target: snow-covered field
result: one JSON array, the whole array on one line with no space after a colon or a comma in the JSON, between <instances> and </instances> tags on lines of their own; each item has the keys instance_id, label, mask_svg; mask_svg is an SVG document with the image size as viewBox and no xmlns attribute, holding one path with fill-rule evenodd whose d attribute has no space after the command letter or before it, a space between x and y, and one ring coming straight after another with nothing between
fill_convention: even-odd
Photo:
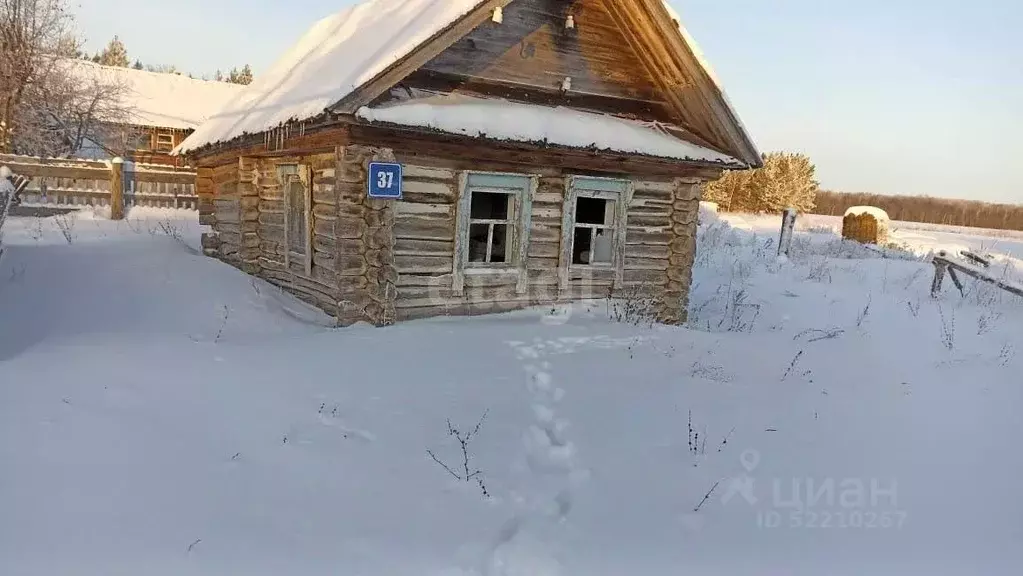
<instances>
[{"instance_id":1,"label":"snow-covered field","mask_svg":"<svg viewBox=\"0 0 1023 576\"><path fill-rule=\"evenodd\" d=\"M626 575L1012 575L1023 565L1023 452L1018 445L1023 433L1023 302L971 282L965 299L949 285L937 300L929 297L931 266L917 257L886 258L822 232L798 233L789 262L774 258L777 219L702 225L689 329L611 321L606 302L469 319L433 319L384 328L331 329L325 317L271 287L199 254L195 213L147 211L116 223L90 216L8 220L0 285L0 575L89 575L615 576ZM957 244L999 253L998 268L1019 279L1021 239L971 237L948 232L898 231L916 251Z\"/></svg>"}]
</instances>

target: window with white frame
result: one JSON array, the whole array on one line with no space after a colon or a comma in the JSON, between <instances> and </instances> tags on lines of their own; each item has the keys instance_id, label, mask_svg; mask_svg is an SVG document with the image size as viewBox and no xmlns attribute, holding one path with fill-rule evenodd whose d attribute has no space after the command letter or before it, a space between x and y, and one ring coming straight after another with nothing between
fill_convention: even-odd
<instances>
[{"instance_id":1,"label":"window with white frame","mask_svg":"<svg viewBox=\"0 0 1023 576\"><path fill-rule=\"evenodd\" d=\"M624 265L624 253L626 217L626 209L630 198L631 184L629 180L576 176L568 177L563 216L562 266L579 267L600 267L621 270Z\"/></svg>"},{"instance_id":2,"label":"window with white frame","mask_svg":"<svg viewBox=\"0 0 1023 576\"><path fill-rule=\"evenodd\" d=\"M528 245L532 193L536 186L536 178L528 175L473 172L467 172L462 174L457 217L457 230L453 282L455 292L460 293L464 285L464 274L493 273L515 273L519 275L517 285L519 293L526 289L526 253Z\"/></svg>"}]
</instances>

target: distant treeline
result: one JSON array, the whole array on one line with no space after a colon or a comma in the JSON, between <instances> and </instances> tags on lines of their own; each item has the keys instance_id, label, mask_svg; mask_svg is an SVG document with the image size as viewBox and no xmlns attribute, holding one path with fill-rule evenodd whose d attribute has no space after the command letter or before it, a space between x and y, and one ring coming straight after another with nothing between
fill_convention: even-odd
<instances>
[{"instance_id":1,"label":"distant treeline","mask_svg":"<svg viewBox=\"0 0 1023 576\"><path fill-rule=\"evenodd\" d=\"M1023 205L990 203L978 201L937 198L926 196L891 196L863 193L843 193L819 190L816 195L814 212L818 214L842 216L849 207L864 205L880 207L886 211L892 220L1007 230L1023 230Z\"/></svg>"}]
</instances>

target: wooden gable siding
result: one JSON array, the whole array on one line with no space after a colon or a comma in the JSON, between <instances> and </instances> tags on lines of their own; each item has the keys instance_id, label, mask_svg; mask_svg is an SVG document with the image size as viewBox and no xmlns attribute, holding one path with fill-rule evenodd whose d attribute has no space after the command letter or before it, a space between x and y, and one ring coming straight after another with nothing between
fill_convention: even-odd
<instances>
[{"instance_id":1,"label":"wooden gable siding","mask_svg":"<svg viewBox=\"0 0 1023 576\"><path fill-rule=\"evenodd\" d=\"M604 0L518 0L504 8L502 23L487 21L405 78L400 86L440 92L498 96L519 101L615 113L636 118L667 121L671 120L666 98L604 6ZM563 92L562 85L566 78L571 78L571 89ZM573 18L574 28L565 28L569 14Z\"/></svg>"}]
</instances>

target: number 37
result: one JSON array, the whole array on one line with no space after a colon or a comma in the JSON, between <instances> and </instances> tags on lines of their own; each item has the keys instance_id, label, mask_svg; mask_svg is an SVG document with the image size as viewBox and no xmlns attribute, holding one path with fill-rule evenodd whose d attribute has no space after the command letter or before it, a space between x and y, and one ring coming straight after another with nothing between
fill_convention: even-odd
<instances>
[{"instance_id":1,"label":"number 37","mask_svg":"<svg viewBox=\"0 0 1023 576\"><path fill-rule=\"evenodd\" d=\"M377 184L380 189L389 189L393 186L395 173L391 172L383 171L378 174L378 180Z\"/></svg>"}]
</instances>

